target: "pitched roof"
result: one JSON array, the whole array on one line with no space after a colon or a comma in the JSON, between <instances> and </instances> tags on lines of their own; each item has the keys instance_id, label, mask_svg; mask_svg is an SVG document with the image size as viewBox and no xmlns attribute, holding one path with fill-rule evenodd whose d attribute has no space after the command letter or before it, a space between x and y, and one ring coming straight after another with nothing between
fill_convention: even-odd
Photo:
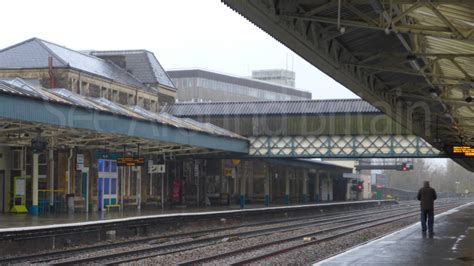
<instances>
[{"instance_id":1,"label":"pitched roof","mask_svg":"<svg viewBox=\"0 0 474 266\"><path fill-rule=\"evenodd\" d=\"M207 116L242 115L279 115L283 114L287 115L304 114L321 114L344 113L380 113L380 111L365 101L360 99L338 99L336 100L309 100L287 101L267 101L245 102L216 102L194 103L177 103L165 107L164 111L178 117Z\"/></svg>"},{"instance_id":2,"label":"pitched roof","mask_svg":"<svg viewBox=\"0 0 474 266\"><path fill-rule=\"evenodd\" d=\"M0 51L0 69L21 69L44 68L48 68L48 57L52 55L53 61L53 67L66 68L72 68L124 84L144 89L148 89L141 82L130 73L108 61L49 42L37 38L33 38L6 48Z\"/></svg>"},{"instance_id":3,"label":"pitched roof","mask_svg":"<svg viewBox=\"0 0 474 266\"><path fill-rule=\"evenodd\" d=\"M203 123L184 118L178 118L166 113L154 113L146 110L138 106L127 106L112 102L104 98L99 98L87 97L77 94L66 89L45 89L32 86L22 79L18 78L5 78L0 80L0 94L13 95L20 97L35 98L47 102L58 103L72 107L76 107L93 111L99 111L111 114L121 115L131 119L136 119L153 122L174 127L210 134L210 135L221 136L238 139L246 139L246 138L232 132L208 123Z\"/></svg>"},{"instance_id":4,"label":"pitched roof","mask_svg":"<svg viewBox=\"0 0 474 266\"><path fill-rule=\"evenodd\" d=\"M127 50L105 51L96 51L94 50L89 52L90 54L101 58L105 58L119 56L123 56L125 60L125 64L124 68L129 71L137 78L144 83L158 83L172 88L176 88L175 87L171 80L153 53L149 51L145 50Z\"/></svg>"}]
</instances>

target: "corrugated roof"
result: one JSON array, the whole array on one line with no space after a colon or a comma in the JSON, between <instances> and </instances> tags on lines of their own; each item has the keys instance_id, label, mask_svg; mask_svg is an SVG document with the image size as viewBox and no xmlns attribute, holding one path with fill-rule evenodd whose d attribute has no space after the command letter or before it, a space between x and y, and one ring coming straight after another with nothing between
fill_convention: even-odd
<instances>
[{"instance_id":1,"label":"corrugated roof","mask_svg":"<svg viewBox=\"0 0 474 266\"><path fill-rule=\"evenodd\" d=\"M244 139L245 138L232 132L219 128L215 126L194 121L175 117L167 113L153 113L137 106L124 106L110 101L104 98L95 98L85 97L64 89L44 89L27 86L22 87L18 85L27 84L21 79L17 78L9 80L0 80L0 93L40 99L44 101L57 102L73 106L116 114L128 117L132 119L148 120L175 127L195 131L204 132L213 135Z\"/></svg>"},{"instance_id":2,"label":"corrugated roof","mask_svg":"<svg viewBox=\"0 0 474 266\"><path fill-rule=\"evenodd\" d=\"M110 57L122 56L124 57L126 65L124 66L126 70L131 72L134 76L144 83L158 83L173 88L175 87L171 80L157 59L154 54L146 50L127 50L105 51L94 51L89 52L90 54L101 58L114 60Z\"/></svg>"},{"instance_id":3,"label":"corrugated roof","mask_svg":"<svg viewBox=\"0 0 474 266\"><path fill-rule=\"evenodd\" d=\"M379 113L380 111L365 101L358 99L340 99L338 100L313 100L291 101L268 101L246 102L217 102L195 103L178 103L165 107L165 111L175 116L182 117L203 116L210 115L214 116L237 115L276 115L315 114L344 113Z\"/></svg>"},{"instance_id":4,"label":"corrugated roof","mask_svg":"<svg viewBox=\"0 0 474 266\"><path fill-rule=\"evenodd\" d=\"M49 42L37 38L33 38L6 48L0 51L0 69L21 69L44 68L48 68L48 57L53 56L53 67L66 68L72 68L102 77L108 79L124 84L144 89L149 89L129 73L123 69L111 63L97 57L86 54Z\"/></svg>"}]
</instances>

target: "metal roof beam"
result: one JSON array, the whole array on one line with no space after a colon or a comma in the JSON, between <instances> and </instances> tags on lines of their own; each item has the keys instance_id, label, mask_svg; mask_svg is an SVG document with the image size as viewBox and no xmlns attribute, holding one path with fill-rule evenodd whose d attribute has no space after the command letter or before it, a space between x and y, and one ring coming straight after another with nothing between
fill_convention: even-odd
<instances>
[{"instance_id":1,"label":"metal roof beam","mask_svg":"<svg viewBox=\"0 0 474 266\"><path fill-rule=\"evenodd\" d=\"M427 2L431 3L435 5L444 4L461 4L463 3L468 4L472 3L472 0L391 0L389 1L385 1L386 6L387 5L391 2L393 4L415 4L419 2L423 2L421 3ZM346 2L358 4L367 4L367 0L343 0ZM331 0L329 1L335 2L339 1L337 0Z\"/></svg>"},{"instance_id":2,"label":"metal roof beam","mask_svg":"<svg viewBox=\"0 0 474 266\"><path fill-rule=\"evenodd\" d=\"M404 25L400 24L388 26L387 25L376 23L378 24L369 23L365 21L345 19L340 19L340 25L359 28L368 29L388 31L386 30L392 28L393 31L401 33L407 33L420 35L427 36L433 36L437 37L453 39L458 38L458 35L452 32L449 27L435 26L422 25L410 24ZM300 13L290 12L283 12L281 16L317 22L336 25L339 23L336 18L321 16L306 16ZM465 39L474 39L474 37L471 33L469 36L466 32L467 37L462 37ZM467 32L471 30L466 28L463 30Z\"/></svg>"}]
</instances>

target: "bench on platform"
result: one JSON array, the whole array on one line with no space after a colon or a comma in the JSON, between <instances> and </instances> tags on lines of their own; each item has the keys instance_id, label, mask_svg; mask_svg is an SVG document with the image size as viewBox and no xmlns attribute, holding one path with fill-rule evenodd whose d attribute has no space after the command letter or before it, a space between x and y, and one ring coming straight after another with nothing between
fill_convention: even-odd
<instances>
[{"instance_id":1,"label":"bench on platform","mask_svg":"<svg viewBox=\"0 0 474 266\"><path fill-rule=\"evenodd\" d=\"M121 205L119 204L110 204L105 206L107 209L107 211L110 211L110 208L118 208L119 210L121 209Z\"/></svg>"}]
</instances>

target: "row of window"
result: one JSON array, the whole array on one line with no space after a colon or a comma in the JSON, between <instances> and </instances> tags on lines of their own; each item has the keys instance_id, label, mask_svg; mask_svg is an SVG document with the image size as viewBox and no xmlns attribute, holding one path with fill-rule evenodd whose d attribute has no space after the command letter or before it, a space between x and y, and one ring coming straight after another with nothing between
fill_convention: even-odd
<instances>
[{"instance_id":1,"label":"row of window","mask_svg":"<svg viewBox=\"0 0 474 266\"><path fill-rule=\"evenodd\" d=\"M118 90L116 90L104 87L100 87L99 93L96 93L92 90L99 90L98 86L93 85L86 82L82 82L82 86L79 86L78 81L74 79L71 79L71 90L76 93L80 95L91 97L100 97L105 98L113 102L125 105L135 105L135 95L129 94L123 92L124 96L121 96ZM137 105L147 110L156 111L158 110L157 101L153 100L145 101L144 97L139 96L137 100Z\"/></svg>"},{"instance_id":2,"label":"row of window","mask_svg":"<svg viewBox=\"0 0 474 266\"><path fill-rule=\"evenodd\" d=\"M201 78L179 78L173 80L175 84L178 88L189 88L198 87L205 88L222 91L234 94L242 95L257 98L264 100L292 100L301 99L300 97L274 92L259 89L236 84L229 83L220 81L212 80Z\"/></svg>"}]
</instances>

